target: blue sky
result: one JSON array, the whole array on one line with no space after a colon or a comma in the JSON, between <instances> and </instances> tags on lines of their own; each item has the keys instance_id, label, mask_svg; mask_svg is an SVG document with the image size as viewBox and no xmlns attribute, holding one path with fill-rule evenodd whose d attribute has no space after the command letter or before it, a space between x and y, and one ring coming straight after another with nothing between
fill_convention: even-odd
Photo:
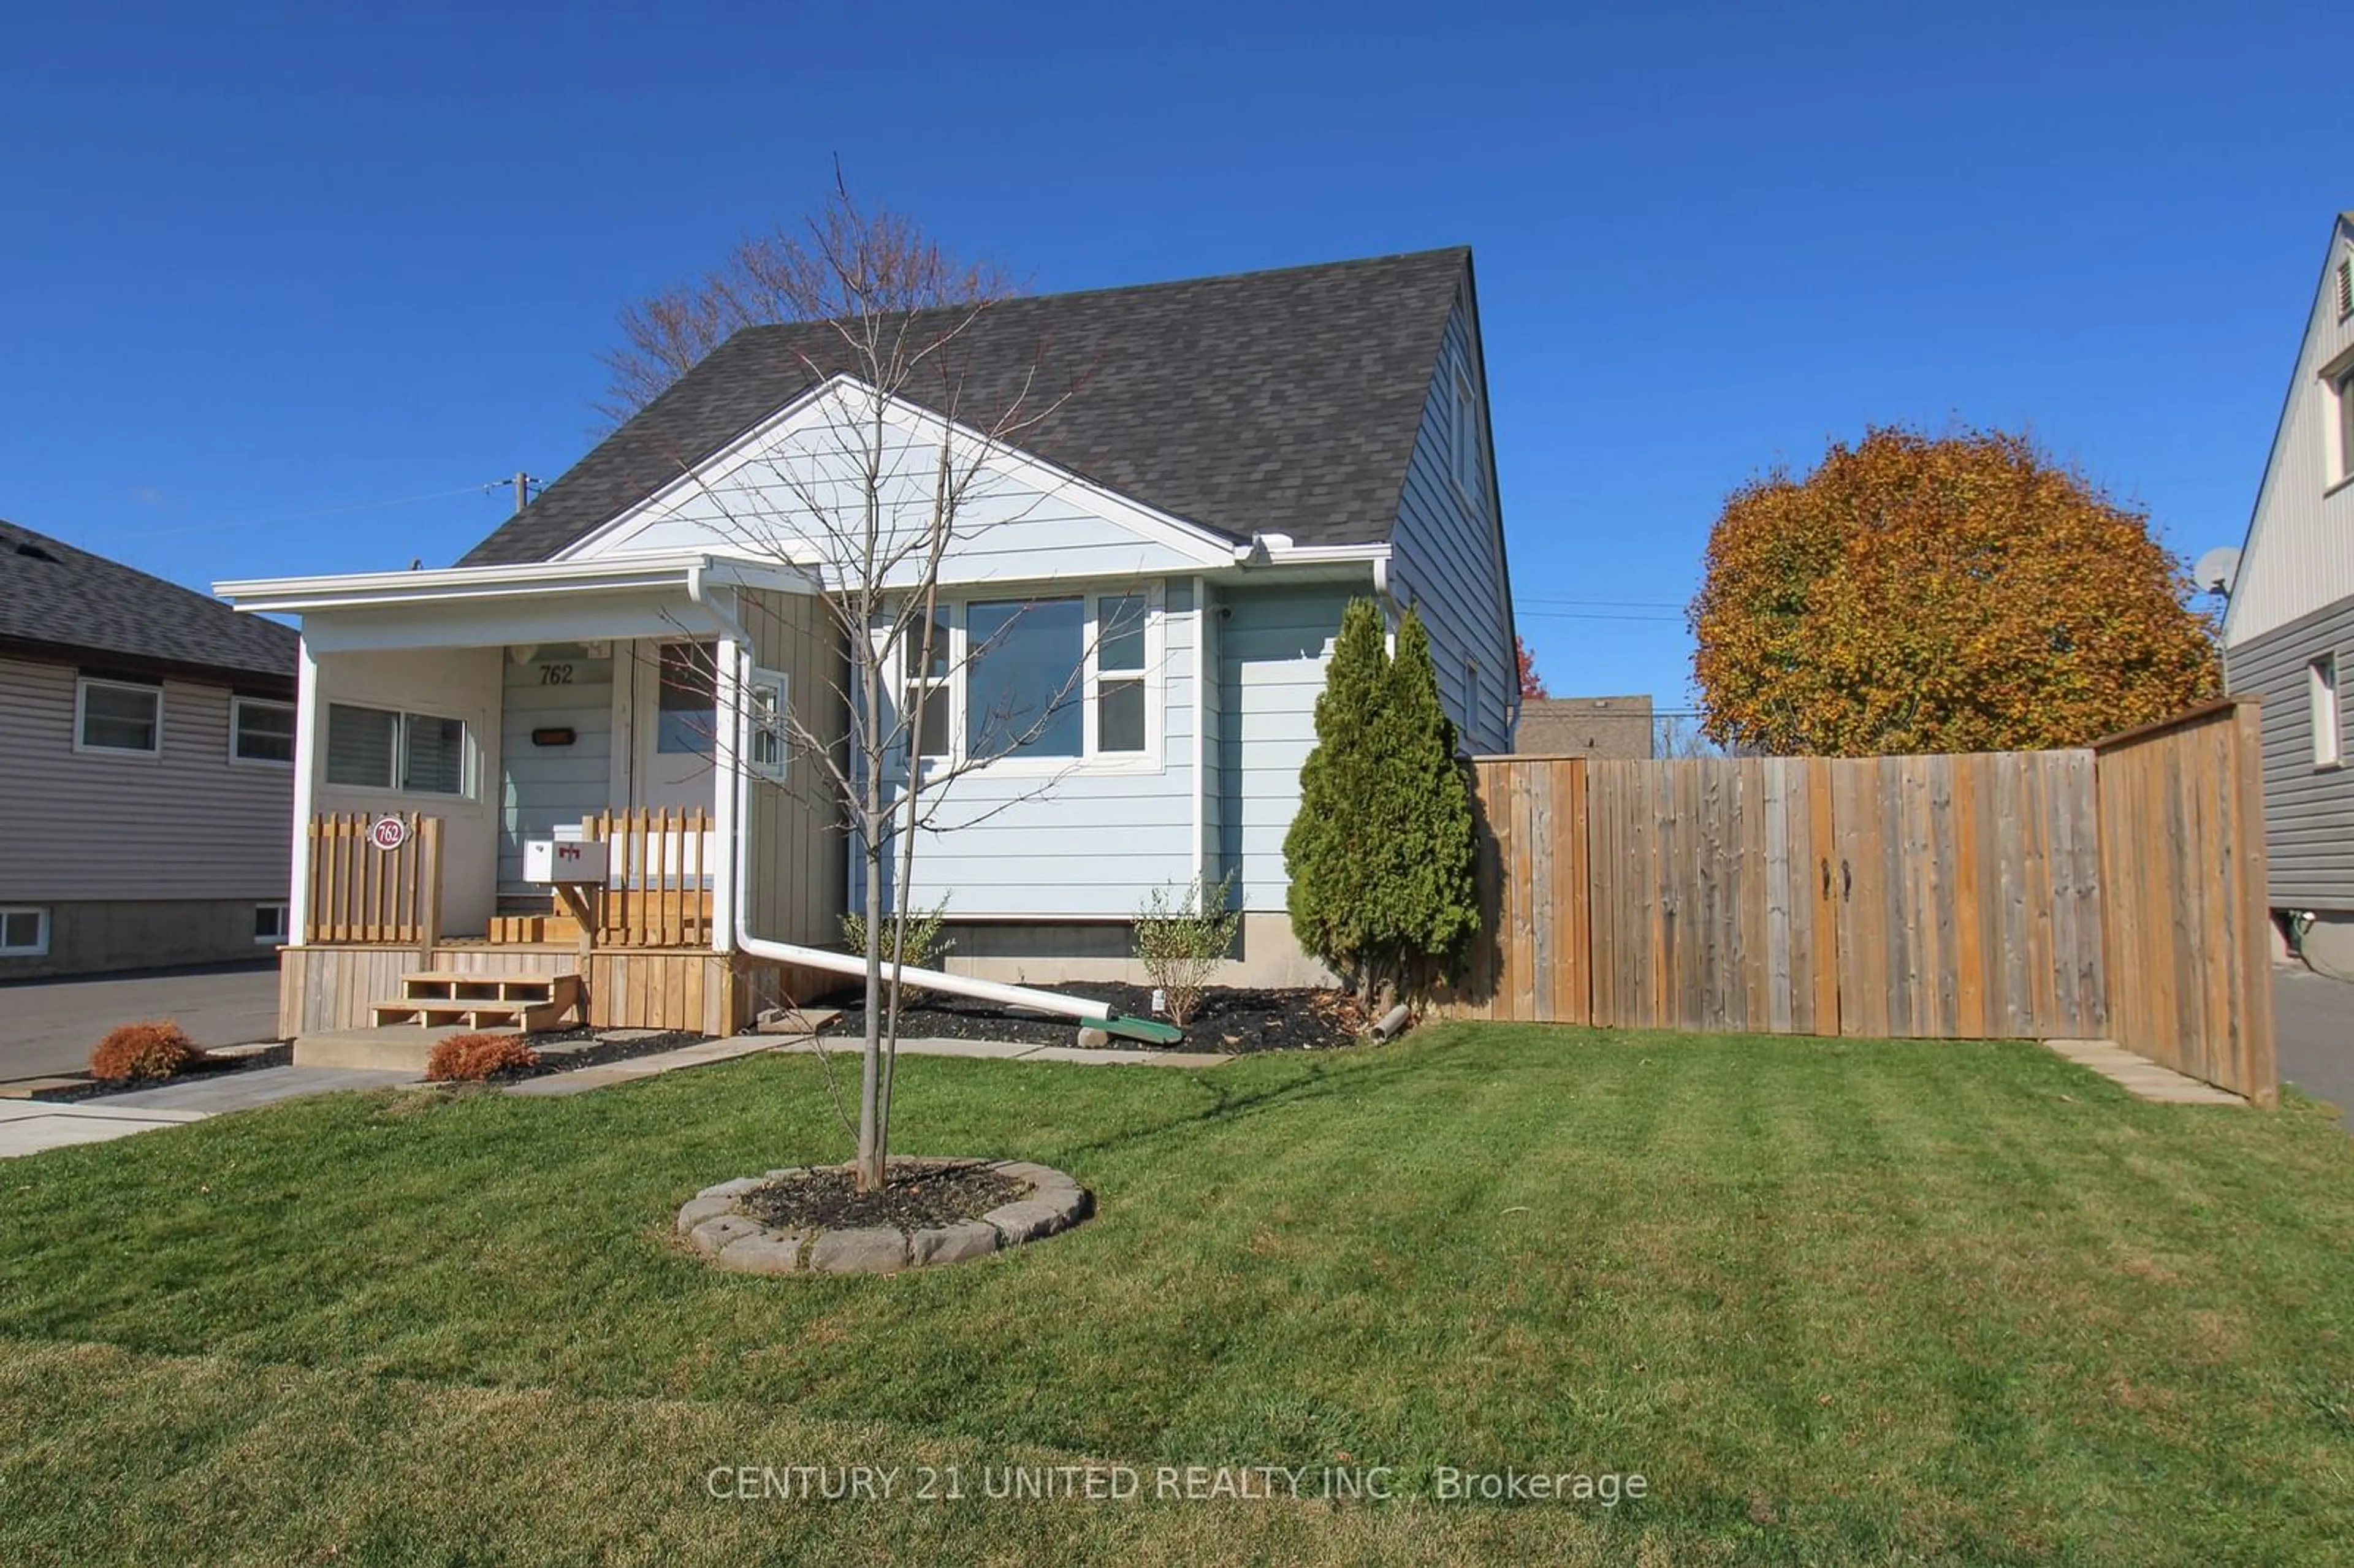
<instances>
[{"instance_id":1,"label":"blue sky","mask_svg":"<svg viewBox=\"0 0 2354 1568\"><path fill-rule=\"evenodd\" d=\"M505 514L504 498L467 488L519 468L552 477L586 450L617 309L713 261L737 236L809 210L840 153L855 188L1052 291L1470 242L1476 249L1502 487L1522 626L1556 692L1688 694L1689 649L1680 619L1723 496L1747 477L1885 421L2020 426L2153 514L2182 551L2240 541L2334 211L2354 200L2335 6L1870 5L893 7L404 7L398 26L249 7L233 25L98 6L19 10L0 75L0 514L178 580L448 563Z\"/></svg>"}]
</instances>

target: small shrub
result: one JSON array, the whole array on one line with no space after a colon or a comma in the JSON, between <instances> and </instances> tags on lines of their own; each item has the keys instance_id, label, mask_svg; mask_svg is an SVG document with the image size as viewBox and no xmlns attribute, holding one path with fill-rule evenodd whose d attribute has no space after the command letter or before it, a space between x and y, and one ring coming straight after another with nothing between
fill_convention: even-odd
<instances>
[{"instance_id":1,"label":"small shrub","mask_svg":"<svg viewBox=\"0 0 2354 1568\"><path fill-rule=\"evenodd\" d=\"M91 1077L111 1082L168 1077L210 1064L213 1059L193 1043L175 1022L167 1020L126 1024L110 1032L92 1054L89 1068Z\"/></svg>"},{"instance_id":2,"label":"small shrub","mask_svg":"<svg viewBox=\"0 0 2354 1568\"><path fill-rule=\"evenodd\" d=\"M1170 1020L1181 1026L1187 1024L1198 1011L1209 978L1230 951L1240 915L1228 907L1235 875L1231 872L1205 893L1198 877L1175 899L1162 887L1152 888L1134 917L1136 956L1155 986L1161 990Z\"/></svg>"},{"instance_id":3,"label":"small shrub","mask_svg":"<svg viewBox=\"0 0 2354 1568\"><path fill-rule=\"evenodd\" d=\"M905 967L936 969L954 944L945 934L946 899L930 910L910 913L907 917L902 962ZM864 913L853 912L841 916L841 927L846 949L862 957L867 948ZM886 977L892 958L892 930L887 916L882 936L882 953Z\"/></svg>"},{"instance_id":4,"label":"small shrub","mask_svg":"<svg viewBox=\"0 0 2354 1568\"><path fill-rule=\"evenodd\" d=\"M536 1067L541 1060L519 1035L474 1033L450 1036L436 1044L429 1058L427 1075L428 1081L483 1081L502 1072Z\"/></svg>"}]
</instances>

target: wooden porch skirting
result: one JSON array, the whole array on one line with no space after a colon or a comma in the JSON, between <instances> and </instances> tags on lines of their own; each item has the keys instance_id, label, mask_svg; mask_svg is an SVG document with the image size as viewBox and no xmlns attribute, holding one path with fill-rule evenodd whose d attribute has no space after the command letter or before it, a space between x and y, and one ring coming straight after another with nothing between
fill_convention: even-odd
<instances>
[{"instance_id":1,"label":"wooden porch skirting","mask_svg":"<svg viewBox=\"0 0 2354 1568\"><path fill-rule=\"evenodd\" d=\"M436 946L429 959L419 948L319 944L281 949L280 1031L282 1037L371 1026L373 1004L401 996L401 975L427 970L492 974L580 974L584 979L589 1025L679 1030L726 1036L748 1031L763 1008L812 997L840 982L828 976L707 949L635 948L580 954L573 946L490 945L479 942Z\"/></svg>"}]
</instances>

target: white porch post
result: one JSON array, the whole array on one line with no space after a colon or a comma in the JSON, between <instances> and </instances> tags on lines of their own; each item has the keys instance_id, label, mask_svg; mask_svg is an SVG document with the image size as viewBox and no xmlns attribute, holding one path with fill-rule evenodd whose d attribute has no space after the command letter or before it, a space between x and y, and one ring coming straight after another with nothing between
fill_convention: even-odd
<instances>
[{"instance_id":1,"label":"white porch post","mask_svg":"<svg viewBox=\"0 0 2354 1568\"><path fill-rule=\"evenodd\" d=\"M288 931L292 941L298 945L309 941L308 914L311 898L311 874L308 825L313 814L317 767L320 713L319 665L307 635L299 641L298 681L293 761L292 847Z\"/></svg>"},{"instance_id":2,"label":"white porch post","mask_svg":"<svg viewBox=\"0 0 2354 1568\"><path fill-rule=\"evenodd\" d=\"M736 888L746 871L747 836L741 832L746 769L742 684L745 651L733 634L723 633L717 643L715 721L722 733L715 738L714 827L721 851L713 871L712 942L716 951L733 951Z\"/></svg>"}]
</instances>

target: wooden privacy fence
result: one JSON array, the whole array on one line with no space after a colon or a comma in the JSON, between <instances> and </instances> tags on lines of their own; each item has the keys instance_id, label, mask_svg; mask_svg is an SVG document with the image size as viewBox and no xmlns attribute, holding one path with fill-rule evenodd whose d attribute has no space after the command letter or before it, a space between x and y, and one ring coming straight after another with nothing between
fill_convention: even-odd
<instances>
[{"instance_id":1,"label":"wooden privacy fence","mask_svg":"<svg viewBox=\"0 0 2354 1568\"><path fill-rule=\"evenodd\" d=\"M712 938L713 821L703 809L641 809L603 812L584 820L584 837L609 845L609 883L596 904L596 942L599 947L656 948L705 947Z\"/></svg>"},{"instance_id":2,"label":"wooden privacy fence","mask_svg":"<svg viewBox=\"0 0 2354 1568\"><path fill-rule=\"evenodd\" d=\"M356 942L429 947L440 937L443 820L413 812L396 813L328 813L312 816L307 825L308 891L299 939L304 943ZM398 822L398 833L378 824Z\"/></svg>"},{"instance_id":3,"label":"wooden privacy fence","mask_svg":"<svg viewBox=\"0 0 2354 1568\"><path fill-rule=\"evenodd\" d=\"M2237 698L2081 750L1865 758L1718 758L1648 762L1496 757L1477 761L1482 929L1445 1011L1458 1015L1636 1027L1935 1038L2110 1037L2149 1057L2267 1104L2274 1093L2254 701Z\"/></svg>"},{"instance_id":4,"label":"wooden privacy fence","mask_svg":"<svg viewBox=\"0 0 2354 1568\"><path fill-rule=\"evenodd\" d=\"M2268 1105L2274 1099L2276 1072L2262 786L2260 708L2253 697L2221 701L2105 740L2099 746L2100 874L2106 895L2106 963L2112 980L2112 1037L2130 1051Z\"/></svg>"}]
</instances>

